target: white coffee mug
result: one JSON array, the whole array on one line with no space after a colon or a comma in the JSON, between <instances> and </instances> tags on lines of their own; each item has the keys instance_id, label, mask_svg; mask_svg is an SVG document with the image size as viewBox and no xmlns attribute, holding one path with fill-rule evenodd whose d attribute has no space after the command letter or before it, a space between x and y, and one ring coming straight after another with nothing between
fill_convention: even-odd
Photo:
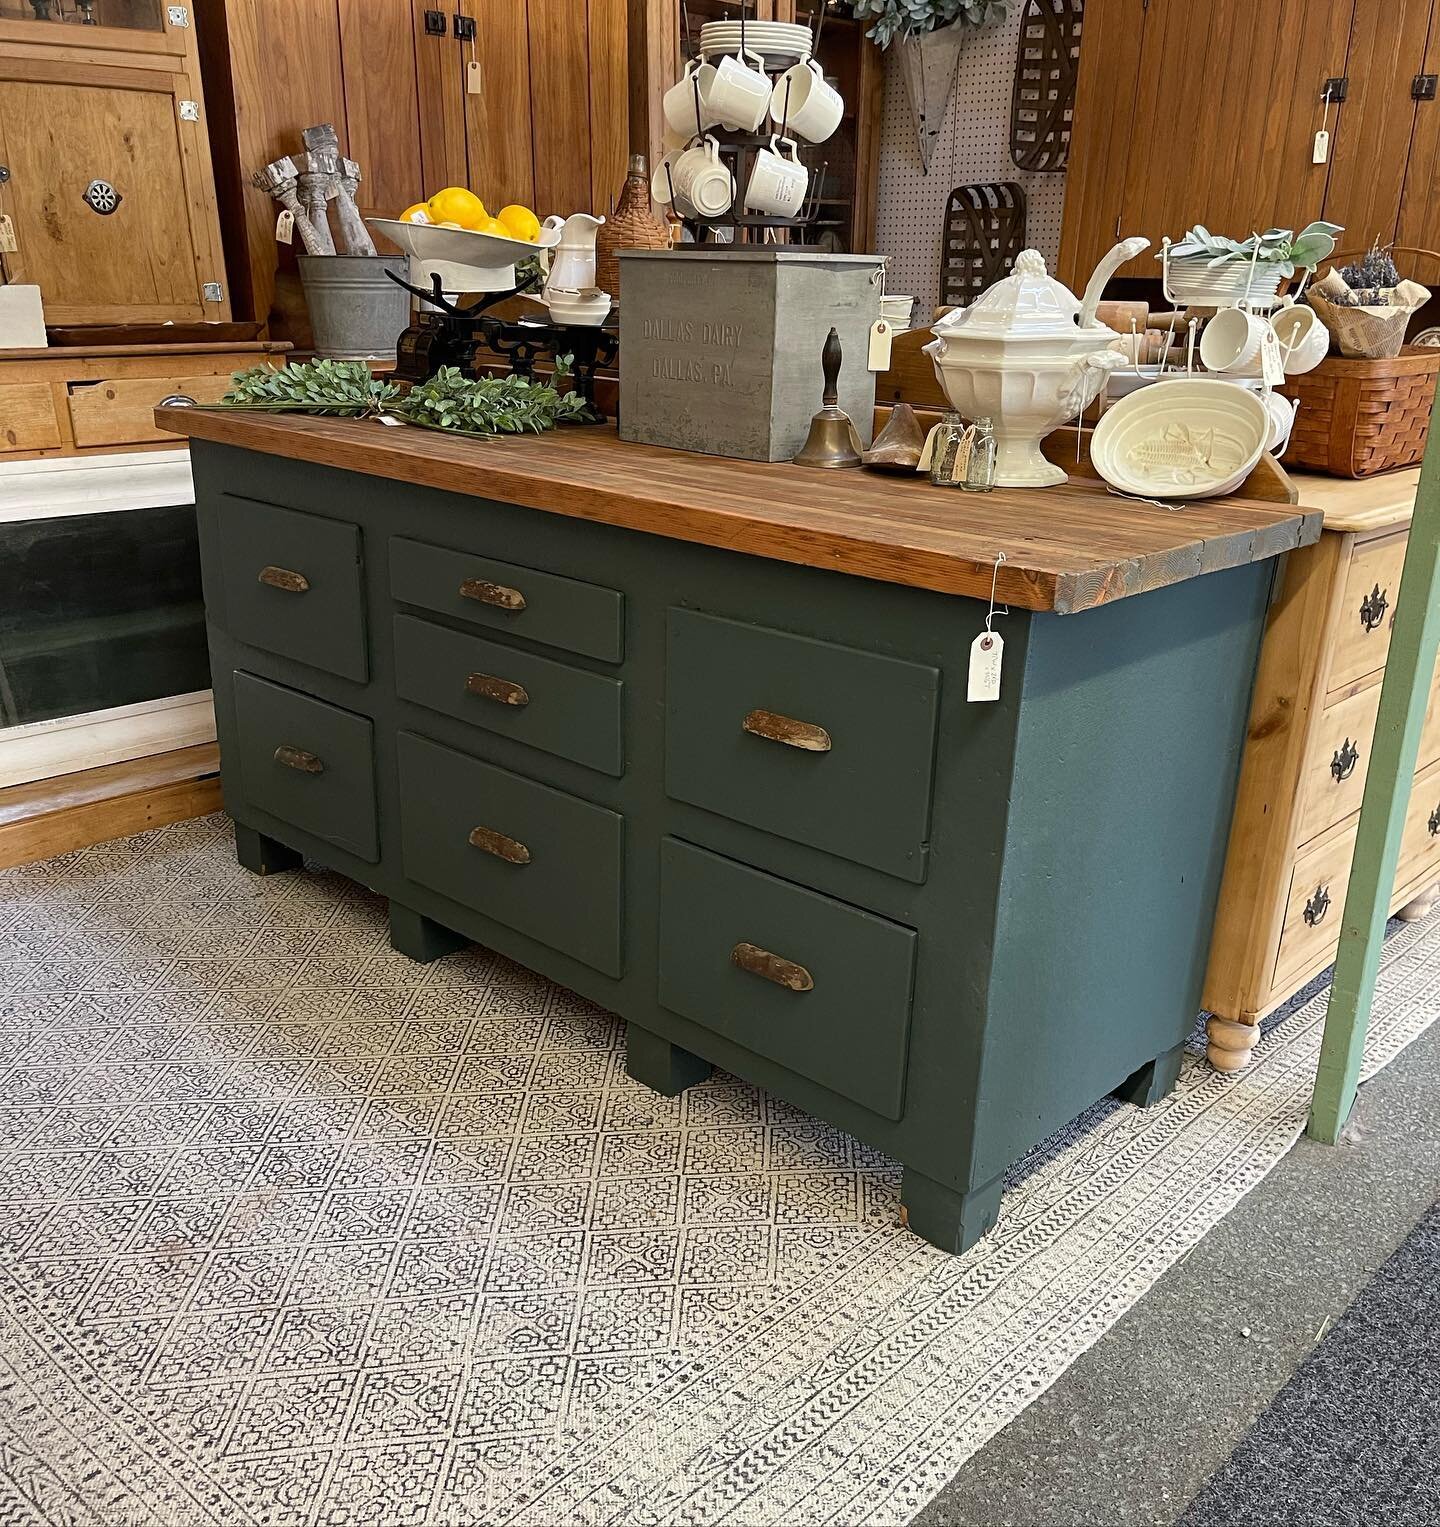
<instances>
[{"instance_id":1,"label":"white coffee mug","mask_svg":"<svg viewBox=\"0 0 1440 1527\"><path fill-rule=\"evenodd\" d=\"M651 199L660 204L672 203L675 186L675 173L678 162L685 150L684 144L677 148L671 147L663 154L651 176Z\"/></svg>"},{"instance_id":2,"label":"white coffee mug","mask_svg":"<svg viewBox=\"0 0 1440 1527\"><path fill-rule=\"evenodd\" d=\"M1236 307L1222 310L1207 322L1200 343L1200 356L1205 367L1211 371L1236 375L1256 375L1260 367L1261 348L1267 326L1266 321L1245 309Z\"/></svg>"},{"instance_id":3,"label":"white coffee mug","mask_svg":"<svg viewBox=\"0 0 1440 1527\"><path fill-rule=\"evenodd\" d=\"M793 132L813 143L823 142L832 135L843 119L844 103L840 93L825 81L822 68L817 59L811 58L786 70L777 80L771 94L769 111L773 123L788 135Z\"/></svg>"},{"instance_id":4,"label":"white coffee mug","mask_svg":"<svg viewBox=\"0 0 1440 1527\"><path fill-rule=\"evenodd\" d=\"M797 146L793 140L772 137L768 148L760 150L755 156L751 175L743 195L746 208L780 217L789 217L798 214L804 202L810 171L799 161ZM788 159L783 152L784 148L790 150Z\"/></svg>"},{"instance_id":5,"label":"white coffee mug","mask_svg":"<svg viewBox=\"0 0 1440 1527\"><path fill-rule=\"evenodd\" d=\"M1292 400L1272 391L1260 393L1260 399L1266 410L1270 423L1270 429L1265 449L1272 453L1282 452L1288 443L1298 405L1298 400Z\"/></svg>"},{"instance_id":6,"label":"white coffee mug","mask_svg":"<svg viewBox=\"0 0 1440 1527\"><path fill-rule=\"evenodd\" d=\"M1280 351L1285 374L1294 376L1310 371L1327 357L1331 335L1315 309L1305 305L1288 305L1272 313L1270 322L1280 344Z\"/></svg>"},{"instance_id":7,"label":"white coffee mug","mask_svg":"<svg viewBox=\"0 0 1440 1527\"><path fill-rule=\"evenodd\" d=\"M703 140L685 151L675 163L672 172L675 193L704 217L714 217L722 214L731 206L734 195L734 178L730 169L721 159L718 140L708 134Z\"/></svg>"},{"instance_id":8,"label":"white coffee mug","mask_svg":"<svg viewBox=\"0 0 1440 1527\"><path fill-rule=\"evenodd\" d=\"M755 66L740 57L725 55L715 64L705 63L699 70L700 88L705 110L714 120L731 129L743 132L755 132L763 121L769 105L771 90L769 76L763 71L763 57L752 52L745 57L754 61Z\"/></svg>"},{"instance_id":9,"label":"white coffee mug","mask_svg":"<svg viewBox=\"0 0 1440 1527\"><path fill-rule=\"evenodd\" d=\"M662 108L667 127L677 135L693 136L717 124L717 119L708 109L705 103L703 85L698 91L694 78L703 71L695 60L686 63L683 77L667 90L662 99Z\"/></svg>"}]
</instances>

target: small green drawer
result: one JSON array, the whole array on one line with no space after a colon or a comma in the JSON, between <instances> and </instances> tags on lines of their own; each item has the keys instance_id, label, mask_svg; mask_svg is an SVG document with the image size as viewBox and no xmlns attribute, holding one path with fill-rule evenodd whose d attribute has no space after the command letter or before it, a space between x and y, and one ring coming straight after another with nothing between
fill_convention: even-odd
<instances>
[{"instance_id":1,"label":"small green drawer","mask_svg":"<svg viewBox=\"0 0 1440 1527\"><path fill-rule=\"evenodd\" d=\"M598 585L401 537L390 539L391 592L395 600L608 662L619 662L623 656L624 602L621 592Z\"/></svg>"},{"instance_id":2,"label":"small green drawer","mask_svg":"<svg viewBox=\"0 0 1440 1527\"><path fill-rule=\"evenodd\" d=\"M222 495L219 518L226 620L230 634L242 641L361 683L369 678L361 569L361 538L358 526L228 495Z\"/></svg>"},{"instance_id":3,"label":"small green drawer","mask_svg":"<svg viewBox=\"0 0 1440 1527\"><path fill-rule=\"evenodd\" d=\"M400 697L618 778L623 773L622 682L411 616L395 617L396 686Z\"/></svg>"},{"instance_id":4,"label":"small green drawer","mask_svg":"<svg viewBox=\"0 0 1440 1527\"><path fill-rule=\"evenodd\" d=\"M681 609L669 610L666 704L666 785L669 796L915 883L925 880L940 677L936 667Z\"/></svg>"},{"instance_id":5,"label":"small green drawer","mask_svg":"<svg viewBox=\"0 0 1440 1527\"><path fill-rule=\"evenodd\" d=\"M408 878L569 955L608 975L618 977L622 970L622 881L623 819L617 813L485 763L411 733L400 732L398 742L404 870Z\"/></svg>"},{"instance_id":6,"label":"small green drawer","mask_svg":"<svg viewBox=\"0 0 1440 1527\"><path fill-rule=\"evenodd\" d=\"M249 803L370 863L379 862L371 720L238 670L233 677L238 730L238 752L242 794Z\"/></svg>"},{"instance_id":7,"label":"small green drawer","mask_svg":"<svg viewBox=\"0 0 1440 1527\"><path fill-rule=\"evenodd\" d=\"M898 1120L903 1110L917 933L909 928L669 837L661 845L659 996L663 1006L883 1116Z\"/></svg>"}]
</instances>

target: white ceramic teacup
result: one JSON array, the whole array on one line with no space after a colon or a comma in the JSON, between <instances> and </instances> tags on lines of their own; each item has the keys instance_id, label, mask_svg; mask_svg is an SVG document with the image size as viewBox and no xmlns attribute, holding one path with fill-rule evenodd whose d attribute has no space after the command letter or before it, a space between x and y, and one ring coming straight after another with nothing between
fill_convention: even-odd
<instances>
[{"instance_id":1,"label":"white ceramic teacup","mask_svg":"<svg viewBox=\"0 0 1440 1527\"><path fill-rule=\"evenodd\" d=\"M795 141L772 136L769 147L759 151L755 156L751 175L743 195L746 208L780 217L796 216L803 204L810 172L799 160ZM789 158L782 150L789 148Z\"/></svg>"},{"instance_id":2,"label":"white ceramic teacup","mask_svg":"<svg viewBox=\"0 0 1440 1527\"><path fill-rule=\"evenodd\" d=\"M813 143L823 142L832 135L842 120L844 108L843 98L824 78L819 60L811 58L786 70L777 80L771 94L769 110L773 123L788 135L793 132Z\"/></svg>"},{"instance_id":3,"label":"white ceramic teacup","mask_svg":"<svg viewBox=\"0 0 1440 1527\"><path fill-rule=\"evenodd\" d=\"M1262 346L1267 325L1266 321L1245 309L1237 307L1221 310L1207 322L1200 341L1200 358L1209 371L1236 375L1254 375L1258 373Z\"/></svg>"},{"instance_id":4,"label":"white ceramic teacup","mask_svg":"<svg viewBox=\"0 0 1440 1527\"><path fill-rule=\"evenodd\" d=\"M573 326L596 327L602 325L612 305L611 295L597 289L576 290L547 287L542 299L553 322Z\"/></svg>"},{"instance_id":5,"label":"white ceramic teacup","mask_svg":"<svg viewBox=\"0 0 1440 1527\"><path fill-rule=\"evenodd\" d=\"M664 152L651 176L650 188L652 200L661 205L672 203L672 192L675 188L675 175L676 167L685 150L685 144L678 147L670 147Z\"/></svg>"},{"instance_id":6,"label":"white ceramic teacup","mask_svg":"<svg viewBox=\"0 0 1440 1527\"><path fill-rule=\"evenodd\" d=\"M721 215L731 206L734 195L734 175L720 157L718 139L708 135L681 155L673 166L672 175L676 196L692 206L701 216L712 217Z\"/></svg>"},{"instance_id":7,"label":"white ceramic teacup","mask_svg":"<svg viewBox=\"0 0 1440 1527\"><path fill-rule=\"evenodd\" d=\"M1279 341L1283 366L1286 375L1299 375L1314 369L1328 355L1330 340L1329 331L1315 310L1307 305L1289 305L1274 311L1270 321Z\"/></svg>"},{"instance_id":8,"label":"white ceramic teacup","mask_svg":"<svg viewBox=\"0 0 1440 1527\"><path fill-rule=\"evenodd\" d=\"M1270 430L1265 449L1272 453L1282 452L1289 440L1298 406L1298 400L1293 400L1273 391L1268 391L1258 394L1270 420Z\"/></svg>"},{"instance_id":9,"label":"white ceramic teacup","mask_svg":"<svg viewBox=\"0 0 1440 1527\"><path fill-rule=\"evenodd\" d=\"M668 129L676 135L689 137L717 124L718 119L708 110L703 86L697 91L695 77L702 72L702 66L692 59L686 65L682 77L666 91L662 99L663 114Z\"/></svg>"},{"instance_id":10,"label":"white ceramic teacup","mask_svg":"<svg viewBox=\"0 0 1440 1527\"><path fill-rule=\"evenodd\" d=\"M761 55L751 52L743 57L725 55L715 64L705 63L699 70L700 89L705 111L716 121L734 131L755 132L763 121L770 102L771 89L769 76L763 71Z\"/></svg>"}]
</instances>

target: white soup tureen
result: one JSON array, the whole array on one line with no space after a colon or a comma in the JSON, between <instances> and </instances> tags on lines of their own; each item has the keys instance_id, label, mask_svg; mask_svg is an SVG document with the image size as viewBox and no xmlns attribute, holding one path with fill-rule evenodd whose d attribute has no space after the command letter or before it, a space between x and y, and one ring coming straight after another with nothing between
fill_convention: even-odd
<instances>
[{"instance_id":1,"label":"white soup tureen","mask_svg":"<svg viewBox=\"0 0 1440 1527\"><path fill-rule=\"evenodd\" d=\"M934 339L923 348L932 358L938 380L952 406L967 418L990 418L997 445L995 484L1002 486L1050 486L1066 482L1066 472L1045 459L1039 446L1044 437L1082 412L1099 393L1110 370L1124 362L1124 354L1110 347L1121 337L1094 317L1102 289L1115 269L1149 245L1146 239L1130 239L1116 246L1094 272L1082 302L1048 273L1043 256L1033 248L1020 253L1011 274L989 288L967 308L954 310L934 324Z\"/></svg>"}]
</instances>

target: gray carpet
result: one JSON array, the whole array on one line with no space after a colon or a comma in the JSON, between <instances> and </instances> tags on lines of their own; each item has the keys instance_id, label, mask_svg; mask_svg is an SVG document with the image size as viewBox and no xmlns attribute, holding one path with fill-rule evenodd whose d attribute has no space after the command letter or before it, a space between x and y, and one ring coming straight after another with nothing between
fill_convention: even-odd
<instances>
[{"instance_id":1,"label":"gray carpet","mask_svg":"<svg viewBox=\"0 0 1440 1527\"><path fill-rule=\"evenodd\" d=\"M1310 1355L1182 1517L1177 1527L1384 1527L1422 1527L1440 1519L1440 1207L1436 1205L1420 1223Z\"/></svg>"}]
</instances>

